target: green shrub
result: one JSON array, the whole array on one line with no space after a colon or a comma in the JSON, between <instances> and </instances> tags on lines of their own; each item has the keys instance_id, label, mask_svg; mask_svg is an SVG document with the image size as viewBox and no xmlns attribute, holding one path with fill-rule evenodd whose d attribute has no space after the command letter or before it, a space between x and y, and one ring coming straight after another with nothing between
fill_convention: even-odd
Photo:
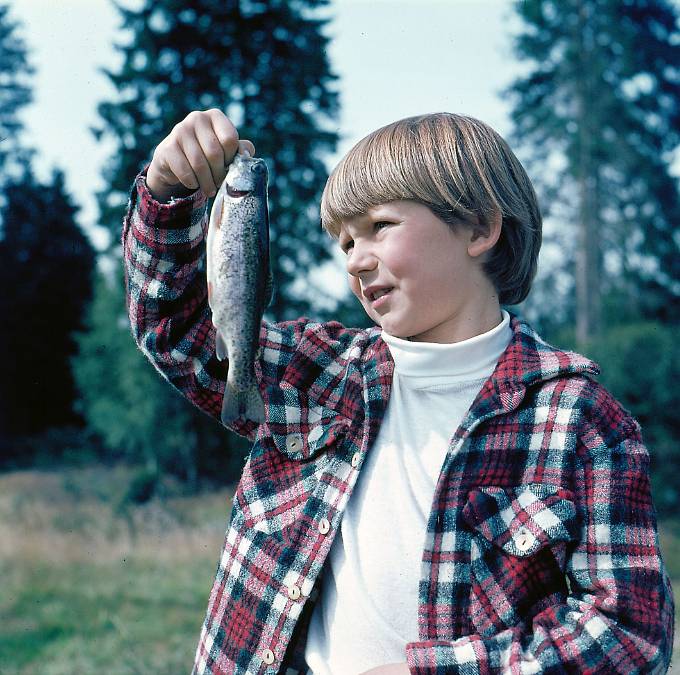
<instances>
[{"instance_id":1,"label":"green shrub","mask_svg":"<svg viewBox=\"0 0 680 675\"><path fill-rule=\"evenodd\" d=\"M677 327L653 322L638 322L618 326L606 331L597 340L593 340L584 351L591 358L598 362L603 370L600 380L612 393L640 422L652 462L652 480L655 500L658 510L665 515L676 511L680 503L680 449L677 442L680 430L680 389L677 385L680 375L680 332Z\"/></svg>"}]
</instances>

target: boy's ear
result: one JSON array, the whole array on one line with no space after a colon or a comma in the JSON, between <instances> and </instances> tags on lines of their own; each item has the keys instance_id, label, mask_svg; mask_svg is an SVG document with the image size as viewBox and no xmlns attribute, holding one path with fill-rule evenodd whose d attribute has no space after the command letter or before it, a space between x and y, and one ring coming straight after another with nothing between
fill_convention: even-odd
<instances>
[{"instance_id":1,"label":"boy's ear","mask_svg":"<svg viewBox=\"0 0 680 675\"><path fill-rule=\"evenodd\" d=\"M468 246L468 254L472 257L477 257L491 250L497 242L500 236L502 225L502 216L500 211L495 211L482 219L480 218L478 223L470 226L471 234Z\"/></svg>"}]
</instances>

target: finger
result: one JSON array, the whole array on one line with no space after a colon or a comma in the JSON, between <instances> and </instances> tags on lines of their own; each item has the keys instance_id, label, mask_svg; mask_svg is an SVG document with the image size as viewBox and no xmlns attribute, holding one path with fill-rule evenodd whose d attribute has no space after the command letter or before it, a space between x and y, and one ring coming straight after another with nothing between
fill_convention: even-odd
<instances>
[{"instance_id":1,"label":"finger","mask_svg":"<svg viewBox=\"0 0 680 675\"><path fill-rule=\"evenodd\" d=\"M208 117L203 116L196 121L195 132L196 138L207 161L215 186L219 186L222 182L227 172L227 165L224 148L215 132L213 125Z\"/></svg>"},{"instance_id":2,"label":"finger","mask_svg":"<svg viewBox=\"0 0 680 675\"><path fill-rule=\"evenodd\" d=\"M170 185L180 183L189 190L197 190L200 186L199 181L188 160L179 144L175 144L175 148L166 156L166 164L171 175L164 180Z\"/></svg>"},{"instance_id":3,"label":"finger","mask_svg":"<svg viewBox=\"0 0 680 675\"><path fill-rule=\"evenodd\" d=\"M192 131L183 135L180 143L183 151L198 181L200 188L206 196L211 197L216 194L217 187L213 178L209 163L197 138L195 133Z\"/></svg>"},{"instance_id":4,"label":"finger","mask_svg":"<svg viewBox=\"0 0 680 675\"><path fill-rule=\"evenodd\" d=\"M236 128L221 110L213 109L207 112L213 128L214 133L221 145L223 149L226 166L230 163L239 148L239 135Z\"/></svg>"},{"instance_id":5,"label":"finger","mask_svg":"<svg viewBox=\"0 0 680 675\"><path fill-rule=\"evenodd\" d=\"M239 147L238 152L241 154L249 153L251 157L255 157L255 146L251 141L243 139L245 140L239 140Z\"/></svg>"}]
</instances>

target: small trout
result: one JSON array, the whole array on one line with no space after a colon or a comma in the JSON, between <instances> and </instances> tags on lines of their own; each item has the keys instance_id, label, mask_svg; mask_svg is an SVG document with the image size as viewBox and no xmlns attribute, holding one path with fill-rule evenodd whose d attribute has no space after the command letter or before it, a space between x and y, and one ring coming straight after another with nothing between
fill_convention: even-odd
<instances>
[{"instance_id":1,"label":"small trout","mask_svg":"<svg viewBox=\"0 0 680 675\"><path fill-rule=\"evenodd\" d=\"M228 372L221 414L222 422L226 424L240 417L259 422L264 422L265 408L254 373L254 362L258 355L260 327L263 313L271 298L271 274L269 260L269 225L267 195L267 166L262 159L251 157L246 153L236 155L229 167L228 173L215 198L211 213L207 238L207 264L208 298L216 333L216 354L219 361L228 358Z\"/></svg>"}]
</instances>

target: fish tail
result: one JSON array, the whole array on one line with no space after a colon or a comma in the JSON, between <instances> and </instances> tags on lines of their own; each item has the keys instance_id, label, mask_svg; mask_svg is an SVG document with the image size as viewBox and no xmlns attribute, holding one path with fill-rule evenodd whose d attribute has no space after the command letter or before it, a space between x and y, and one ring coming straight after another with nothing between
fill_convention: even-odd
<instances>
[{"instance_id":1,"label":"fish tail","mask_svg":"<svg viewBox=\"0 0 680 675\"><path fill-rule=\"evenodd\" d=\"M223 424L227 424L242 416L247 419L260 423L264 422L265 418L265 409L263 400L256 384L245 390L238 390L227 381L226 383L221 414L221 420Z\"/></svg>"},{"instance_id":2,"label":"fish tail","mask_svg":"<svg viewBox=\"0 0 680 675\"><path fill-rule=\"evenodd\" d=\"M246 409L245 414L246 418L262 424L265 420L265 408L263 399L259 390L256 384L253 385L246 393Z\"/></svg>"}]
</instances>

